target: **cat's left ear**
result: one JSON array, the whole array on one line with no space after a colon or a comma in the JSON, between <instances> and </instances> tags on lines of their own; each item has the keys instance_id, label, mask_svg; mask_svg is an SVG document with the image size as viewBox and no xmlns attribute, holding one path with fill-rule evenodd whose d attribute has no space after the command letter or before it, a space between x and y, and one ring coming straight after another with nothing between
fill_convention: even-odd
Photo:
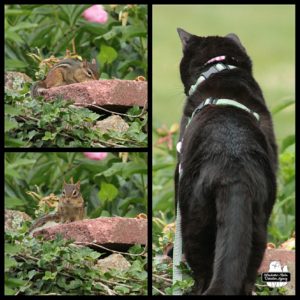
<instances>
[{"instance_id":1,"label":"cat's left ear","mask_svg":"<svg viewBox=\"0 0 300 300\"><path fill-rule=\"evenodd\" d=\"M177 28L177 31L181 40L183 48L183 50L184 50L188 42L192 36L193 35L180 28Z\"/></svg>"},{"instance_id":2,"label":"cat's left ear","mask_svg":"<svg viewBox=\"0 0 300 300\"><path fill-rule=\"evenodd\" d=\"M246 53L246 50L242 44L239 38L236 34L232 33L229 34L224 37L229 38L232 40Z\"/></svg>"}]
</instances>

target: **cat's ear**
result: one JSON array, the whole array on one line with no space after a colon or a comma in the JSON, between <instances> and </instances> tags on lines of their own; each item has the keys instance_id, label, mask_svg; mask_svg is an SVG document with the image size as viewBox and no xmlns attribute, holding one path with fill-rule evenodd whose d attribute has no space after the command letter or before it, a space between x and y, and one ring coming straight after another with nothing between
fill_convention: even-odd
<instances>
[{"instance_id":1,"label":"cat's ear","mask_svg":"<svg viewBox=\"0 0 300 300\"><path fill-rule=\"evenodd\" d=\"M228 38L232 40L246 53L246 50L242 44L239 38L236 34L232 33L231 33L227 35L226 34L226 38Z\"/></svg>"},{"instance_id":2,"label":"cat's ear","mask_svg":"<svg viewBox=\"0 0 300 300\"><path fill-rule=\"evenodd\" d=\"M181 40L183 48L183 50L184 50L188 42L192 36L193 35L180 28L177 28L177 31Z\"/></svg>"}]
</instances>

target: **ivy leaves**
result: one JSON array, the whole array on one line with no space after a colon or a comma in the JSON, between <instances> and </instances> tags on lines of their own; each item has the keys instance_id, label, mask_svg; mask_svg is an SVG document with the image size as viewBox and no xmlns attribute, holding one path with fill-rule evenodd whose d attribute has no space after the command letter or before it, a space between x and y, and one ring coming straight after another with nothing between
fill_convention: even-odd
<instances>
[{"instance_id":1,"label":"ivy leaves","mask_svg":"<svg viewBox=\"0 0 300 300\"><path fill-rule=\"evenodd\" d=\"M47 294L66 295L145 295L147 292L147 274L145 267L147 261L146 257L141 256L129 257L131 266L128 271L120 272L119 270L103 271L95 267L95 263L102 254L87 247L79 247L64 239L58 235L55 240L49 241L40 241L27 237L24 234L14 233L14 239L6 232L5 257L5 295L43 295ZM141 253L141 246L134 245L128 252ZM22 244L14 242L18 234L18 239Z\"/></svg>"},{"instance_id":2,"label":"ivy leaves","mask_svg":"<svg viewBox=\"0 0 300 300\"><path fill-rule=\"evenodd\" d=\"M112 131L105 133L93 128L95 121L104 116L93 112L86 108L79 108L72 106L72 102L58 99L54 101L48 102L41 99L33 99L26 97L26 90L19 93L6 91L5 103L5 145L9 147L85 147L89 148L94 147L143 147L147 146L147 134L143 133L143 128L147 122L147 116L136 118L128 117L126 121L129 125L129 129L125 132L116 132ZM137 107L134 107L128 111L128 115L136 115L141 110Z\"/></svg>"}]
</instances>

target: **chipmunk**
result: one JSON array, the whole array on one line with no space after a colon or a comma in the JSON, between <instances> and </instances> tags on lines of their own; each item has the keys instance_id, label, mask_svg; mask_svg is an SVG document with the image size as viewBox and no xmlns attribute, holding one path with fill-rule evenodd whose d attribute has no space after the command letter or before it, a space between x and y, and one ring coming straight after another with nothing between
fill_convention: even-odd
<instances>
[{"instance_id":1,"label":"chipmunk","mask_svg":"<svg viewBox=\"0 0 300 300\"><path fill-rule=\"evenodd\" d=\"M39 96L42 89L46 89L54 87L87 81L99 79L99 74L97 70L96 60L94 58L91 64L85 60L83 61L68 58L62 60L53 66L48 73L45 79L41 81L36 82L32 87L31 91L31 95L33 98Z\"/></svg>"},{"instance_id":2,"label":"chipmunk","mask_svg":"<svg viewBox=\"0 0 300 300\"><path fill-rule=\"evenodd\" d=\"M61 223L67 223L84 219L84 201L80 192L80 181L74 184L72 178L70 185L64 182L63 187L63 191L62 196L59 201L58 207L56 212L45 215L36 220L29 230L29 233L35 229L42 226L48 222L53 221Z\"/></svg>"}]
</instances>

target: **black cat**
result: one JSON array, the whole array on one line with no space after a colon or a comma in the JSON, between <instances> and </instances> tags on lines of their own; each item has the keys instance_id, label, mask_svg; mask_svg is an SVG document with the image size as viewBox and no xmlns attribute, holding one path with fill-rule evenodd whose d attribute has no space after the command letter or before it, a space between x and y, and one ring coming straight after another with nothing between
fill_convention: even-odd
<instances>
[{"instance_id":1,"label":"black cat","mask_svg":"<svg viewBox=\"0 0 300 300\"><path fill-rule=\"evenodd\" d=\"M271 116L266 106L261 89L252 76L252 63L236 34L230 34L225 37L199 37L177 29L183 45L183 57L180 64L181 77L187 97L181 122L180 142L178 146L179 160L175 174L175 187L176 199L179 203L182 217L182 228L183 250L187 261L192 270L195 282L192 294L217 295L247 295L251 294L265 250L267 234L267 224L276 196L277 149L275 141Z\"/></svg>"}]
</instances>

